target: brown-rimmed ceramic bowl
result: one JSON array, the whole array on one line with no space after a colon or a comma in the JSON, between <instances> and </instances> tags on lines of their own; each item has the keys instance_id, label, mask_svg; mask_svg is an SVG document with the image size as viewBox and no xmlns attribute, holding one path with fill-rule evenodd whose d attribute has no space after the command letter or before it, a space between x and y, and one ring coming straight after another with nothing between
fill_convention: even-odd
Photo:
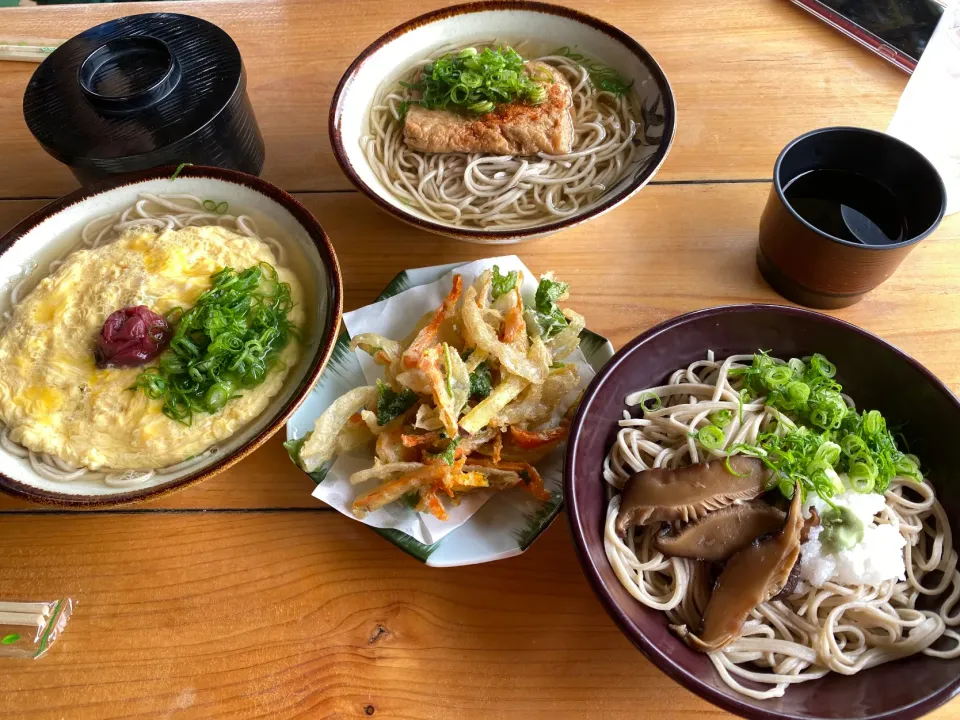
<instances>
[{"instance_id":1,"label":"brown-rimmed ceramic bowl","mask_svg":"<svg viewBox=\"0 0 960 720\"><path fill-rule=\"evenodd\" d=\"M577 11L545 3L511 0L504 2L476 2L431 12L402 24L373 42L348 68L334 93L329 116L329 134L335 157L350 181L384 210L415 227L462 240L488 244L506 244L542 237L600 216L628 199L648 183L662 164L673 141L676 125L676 106L672 90L659 64L636 40L614 26ZM568 46L617 70L622 76L632 79L643 117L643 145L625 176L597 200L566 219L542 222L528 228L504 230L464 228L438 220L396 198L376 177L361 146L361 138L368 133L368 113L380 86L435 49L447 45L477 42L485 38L508 43L523 40L551 50Z\"/></svg>"},{"instance_id":2,"label":"brown-rimmed ceramic bowl","mask_svg":"<svg viewBox=\"0 0 960 720\"><path fill-rule=\"evenodd\" d=\"M82 228L92 219L133 206L141 192L161 194L185 193L229 204L230 213L240 212L254 219L262 235L277 239L284 251L283 264L296 274L303 288L307 319L302 330L300 360L288 373L281 392L272 399L265 412L219 446L216 452L200 463L174 473L157 475L144 484L131 487L110 487L97 477L82 477L70 482L54 482L38 475L27 461L0 449L0 489L30 500L57 505L102 506L134 501L165 494L212 477L250 454L281 428L315 383L332 352L342 312L342 280L334 249L316 219L292 196L259 178L231 170L196 166L183 168L176 180L171 180L174 168L160 168L137 173L121 181L107 181L78 190L40 209L0 238L0 314L8 310L12 287L26 277L21 296L48 274L48 265L77 248Z\"/></svg>"},{"instance_id":3,"label":"brown-rimmed ceramic bowl","mask_svg":"<svg viewBox=\"0 0 960 720\"><path fill-rule=\"evenodd\" d=\"M782 358L821 352L838 365L837 379L861 408L877 408L893 423L901 424L912 451L919 455L954 528L960 527L960 483L956 482L955 433L960 424L960 402L947 387L920 364L884 340L841 320L803 309L770 305L742 305L711 308L682 315L648 330L622 348L597 375L585 393L570 432L564 478L565 503L575 546L587 580L622 631L655 665L686 688L726 710L755 720L833 718L906 720L919 717L955 696L960 688L960 659L943 660L919 654L849 676L833 675L789 687L782 698L758 701L735 693L720 678L707 657L692 650L668 630L665 615L641 605L621 586L604 553L603 533L608 497L601 464L616 436L627 393L663 382L674 370L704 357L712 349L718 358L765 349Z\"/></svg>"}]
</instances>

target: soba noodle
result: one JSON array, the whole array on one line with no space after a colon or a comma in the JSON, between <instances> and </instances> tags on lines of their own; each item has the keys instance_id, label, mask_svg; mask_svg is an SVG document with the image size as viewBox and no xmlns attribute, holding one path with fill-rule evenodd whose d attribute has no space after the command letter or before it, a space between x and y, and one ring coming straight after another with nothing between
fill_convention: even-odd
<instances>
[{"instance_id":1,"label":"soba noodle","mask_svg":"<svg viewBox=\"0 0 960 720\"><path fill-rule=\"evenodd\" d=\"M943 658L960 657L960 612L954 612L960 595L960 577L949 521L930 483L896 477L885 494L886 505L875 522L894 525L907 542L903 552L907 579L886 581L878 585L800 587L785 599L774 599L755 608L736 642L708 655L722 678L734 690L757 700L782 696L787 687L835 672L846 675L916 653ZM735 416L724 430L724 449L742 441L752 445L761 431L788 432L792 423L758 399L743 405L742 422L738 416L740 382L729 378L730 369L750 365L753 355L739 355L717 362L710 353L707 359L677 370L665 385L630 395L627 404L635 404L649 391L663 399L662 407L634 418L625 410L618 437L604 464L604 479L618 490L630 475L649 468L673 468L725 455L723 450L705 451L690 435L709 422L708 414L727 409ZM604 536L606 554L620 582L640 603L666 613L671 623L697 627L710 596L708 566L698 561L661 555L653 546L657 524L631 529L623 539L614 530L621 497L613 492L608 508ZM938 599L939 610L918 609L921 597Z\"/></svg>"},{"instance_id":2,"label":"soba noodle","mask_svg":"<svg viewBox=\"0 0 960 720\"><path fill-rule=\"evenodd\" d=\"M497 40L444 47L413 63L407 72L386 84L375 97L369 119L369 134L360 139L369 162L380 181L401 201L417 208L436 219L459 226L498 229L524 228L548 220L559 220L576 214L614 186L630 169L633 162L644 153L644 134L632 92L621 96L594 88L587 69L564 55L549 55L535 58L556 68L569 80L573 93L574 137L572 152L561 155L539 154L533 157L499 156L484 154L440 153L427 154L408 149L404 142L401 107L414 100L411 90L399 86L398 81L414 82L424 65L441 56L468 47L498 46Z\"/></svg>"},{"instance_id":3,"label":"soba noodle","mask_svg":"<svg viewBox=\"0 0 960 720\"><path fill-rule=\"evenodd\" d=\"M138 226L154 227L161 231L194 226L219 225L242 235L260 239L269 246L280 264L285 262L283 246L274 239L260 236L255 222L247 215L220 214L209 209L211 201L189 194L162 194L140 193L136 203L120 212L104 215L93 219L84 226L77 249L93 249L114 241L127 229ZM46 453L37 453L13 442L9 436L9 429L0 422L0 447L11 455L26 460L38 475L54 482L71 482L80 478L99 479L108 486L121 488L142 485L158 475L171 475L196 465L217 453L219 448L214 446L195 456L172 466L156 469L130 470L121 472L93 471L73 465ZM32 273L28 272L10 290L6 311L2 315L4 325L10 318L12 309L19 301L32 277ZM62 264L63 258L49 263L48 274L53 272Z\"/></svg>"}]
</instances>

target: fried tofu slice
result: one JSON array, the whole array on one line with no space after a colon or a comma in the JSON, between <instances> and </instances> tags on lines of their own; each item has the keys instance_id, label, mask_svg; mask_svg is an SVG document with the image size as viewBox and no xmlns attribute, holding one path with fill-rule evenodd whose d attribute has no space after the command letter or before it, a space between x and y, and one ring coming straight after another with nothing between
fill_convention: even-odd
<instances>
[{"instance_id":1,"label":"fried tofu slice","mask_svg":"<svg viewBox=\"0 0 960 720\"><path fill-rule=\"evenodd\" d=\"M559 71L545 63L531 62L527 64L527 73L546 89L546 99L538 105L515 103L501 105L489 113L472 117L445 110L429 110L413 103L406 112L404 131L406 146L415 151L437 153L461 152L466 153L488 153L502 155L534 155L539 152L561 154L571 152L574 135L571 86Z\"/></svg>"}]
</instances>

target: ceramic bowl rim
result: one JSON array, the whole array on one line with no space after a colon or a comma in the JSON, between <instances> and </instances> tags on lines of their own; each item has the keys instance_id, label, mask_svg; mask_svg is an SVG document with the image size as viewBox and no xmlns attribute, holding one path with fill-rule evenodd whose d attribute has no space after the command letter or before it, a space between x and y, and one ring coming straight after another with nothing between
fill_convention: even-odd
<instances>
[{"instance_id":1,"label":"ceramic bowl rim","mask_svg":"<svg viewBox=\"0 0 960 720\"><path fill-rule=\"evenodd\" d=\"M505 0L497 2L482 0L428 12L402 23L373 41L347 68L336 87L329 109L328 132L336 161L351 183L383 210L415 227L439 234L473 241L491 243L528 239L560 231L592 219L628 200L647 184L663 164L676 136L677 112L676 100L671 86L659 63L642 45L618 27L577 10L532 0ZM505 230L485 230L459 227L413 215L383 199L378 192L363 181L352 165L343 142L340 122L343 111L343 100L359 69L376 51L405 34L422 26L464 15L492 11L529 11L562 17L598 30L623 46L645 66L654 78L663 97L665 121L661 141L648 166L619 192L611 194L589 210L560 220L528 227Z\"/></svg>"},{"instance_id":2,"label":"ceramic bowl rim","mask_svg":"<svg viewBox=\"0 0 960 720\"><path fill-rule=\"evenodd\" d=\"M105 508L161 497L199 483L231 467L257 449L285 425L287 420L307 396L332 354L342 315L343 297L343 281L337 257L329 238L319 223L305 207L289 193L258 177L234 170L198 165L159 167L127 174L85 186L49 203L34 212L0 237L0 259L15 244L42 222L79 203L122 187L173 176L217 180L245 187L261 194L286 209L305 230L330 277L329 304L326 318L328 325L307 370L290 397L264 427L251 440L212 463L200 466L196 471L161 486L133 490L106 496L58 493L37 488L0 473L0 491L36 503L64 507Z\"/></svg>"},{"instance_id":3,"label":"ceramic bowl rim","mask_svg":"<svg viewBox=\"0 0 960 720\"><path fill-rule=\"evenodd\" d=\"M621 631L657 668L688 690L727 711L752 720L817 720L814 716L793 714L768 710L758 705L759 701L729 695L709 685L671 659L669 655L649 640L643 630L635 625L613 597L598 569L597 562L607 562L605 556L594 559L587 545L580 504L575 492L572 468L580 446L584 417L593 402L602 392L608 378L625 362L629 362L635 351L657 336L673 331L698 320L733 313L748 316L755 313L770 312L805 318L855 334L881 345L919 372L929 385L948 400L960 415L960 401L944 383L914 358L875 334L832 316L803 308L765 303L750 303L714 306L681 314L656 325L629 341L604 366L585 391L571 427L565 459L563 478L564 497L569 525L579 563L593 591ZM912 720L920 717L945 703L960 692L960 676L953 681L905 706L866 716L860 720Z\"/></svg>"}]
</instances>

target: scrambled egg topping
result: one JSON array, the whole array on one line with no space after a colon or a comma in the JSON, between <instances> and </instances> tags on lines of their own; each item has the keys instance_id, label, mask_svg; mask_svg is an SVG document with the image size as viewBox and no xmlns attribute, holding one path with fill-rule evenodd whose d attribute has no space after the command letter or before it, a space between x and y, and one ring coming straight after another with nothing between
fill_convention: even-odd
<instances>
[{"instance_id":1,"label":"scrambled egg topping","mask_svg":"<svg viewBox=\"0 0 960 720\"><path fill-rule=\"evenodd\" d=\"M176 464L231 436L263 411L282 386L287 370L297 362L298 344L292 340L263 384L243 392L216 414L197 413L188 427L162 414L163 400L149 400L143 393L130 390L143 368L97 368L94 358L96 340L105 318L118 309L143 304L161 315L178 306L188 309L211 284L210 275L227 266L240 271L263 261L275 266L281 280L290 284L294 307L288 316L293 324L303 327L302 290L293 272L279 266L270 248L259 239L245 237L215 225L162 232L146 228L132 228L108 246L75 252L16 307L11 321L0 337L0 418L10 429L11 439L32 450L49 453L71 463L93 469L157 469Z\"/></svg>"}]
</instances>

